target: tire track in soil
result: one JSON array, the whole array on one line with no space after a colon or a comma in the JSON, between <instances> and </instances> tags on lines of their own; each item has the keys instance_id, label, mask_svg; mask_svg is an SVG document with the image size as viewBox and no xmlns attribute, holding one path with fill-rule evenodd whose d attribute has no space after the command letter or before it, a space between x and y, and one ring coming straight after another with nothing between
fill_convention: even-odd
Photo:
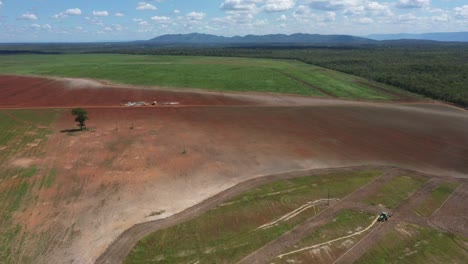
<instances>
[{"instance_id":1,"label":"tire track in soil","mask_svg":"<svg viewBox=\"0 0 468 264\"><path fill-rule=\"evenodd\" d=\"M399 223L405 220L408 216L412 216L417 206L426 200L430 196L432 191L440 185L440 179L432 179L421 188L410 196L410 197L401 202L399 206L392 210L393 214L389 221L381 223L362 239L356 243L353 247L346 252L337 259L334 264L354 263L367 252L381 239Z\"/></svg>"},{"instance_id":2,"label":"tire track in soil","mask_svg":"<svg viewBox=\"0 0 468 264\"><path fill-rule=\"evenodd\" d=\"M374 180L348 195L332 206L327 208L317 215L307 220L302 224L284 234L280 237L264 246L258 250L252 253L237 263L240 264L266 263L270 260L284 252L287 248L291 248L309 234L321 226L330 221L342 210L348 208L349 202L359 201L384 185L394 177L402 173L402 171L398 169L389 169Z\"/></svg>"},{"instance_id":3,"label":"tire track in soil","mask_svg":"<svg viewBox=\"0 0 468 264\"><path fill-rule=\"evenodd\" d=\"M109 264L122 263L137 243L145 236L158 230L172 226L192 219L216 207L226 201L246 191L267 183L275 181L307 176L322 175L333 173L349 172L367 170L387 170L395 171L394 168L386 166L354 166L352 167L346 167L322 169L317 169L288 172L254 178L238 184L198 204L172 216L162 219L138 224L128 229L118 236L114 241L96 261L95 264ZM375 179L382 179L382 176ZM384 180L387 182L390 178Z\"/></svg>"},{"instance_id":4,"label":"tire track in soil","mask_svg":"<svg viewBox=\"0 0 468 264\"><path fill-rule=\"evenodd\" d=\"M318 91L323 94L329 97L336 98L337 98L337 96L317 86L307 82L292 75L282 71L278 70L275 71L282 75L293 80L302 84L308 87Z\"/></svg>"}]
</instances>

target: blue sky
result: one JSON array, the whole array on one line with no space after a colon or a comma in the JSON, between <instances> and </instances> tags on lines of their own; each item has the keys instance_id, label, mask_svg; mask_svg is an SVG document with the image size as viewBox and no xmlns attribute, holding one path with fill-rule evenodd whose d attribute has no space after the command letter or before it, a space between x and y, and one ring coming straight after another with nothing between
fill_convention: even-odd
<instances>
[{"instance_id":1,"label":"blue sky","mask_svg":"<svg viewBox=\"0 0 468 264\"><path fill-rule=\"evenodd\" d=\"M387 1L377 0L207 0L201 1L179 0L79 0L0 0L0 42L77 42L100 41L141 40L165 34L199 32L226 36L256 34L284 33L288 34L300 32L305 33L364 35L376 33L415 33L453 31L468 31L468 0L391 0Z\"/></svg>"}]
</instances>

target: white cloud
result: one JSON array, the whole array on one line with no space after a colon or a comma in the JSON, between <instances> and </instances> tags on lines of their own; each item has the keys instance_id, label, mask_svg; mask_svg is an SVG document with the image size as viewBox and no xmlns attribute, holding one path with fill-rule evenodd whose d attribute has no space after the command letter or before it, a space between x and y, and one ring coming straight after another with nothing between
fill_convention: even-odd
<instances>
[{"instance_id":1,"label":"white cloud","mask_svg":"<svg viewBox=\"0 0 468 264\"><path fill-rule=\"evenodd\" d=\"M348 6L354 5L354 1L338 0L311 0L310 2L309 0L309 5L311 8L319 10L332 11L345 9Z\"/></svg>"},{"instance_id":2,"label":"white cloud","mask_svg":"<svg viewBox=\"0 0 468 264\"><path fill-rule=\"evenodd\" d=\"M78 16L82 14L82 11L78 8L74 8L72 9L68 9L65 11L58 14L53 15L52 18L58 19L67 18L69 16Z\"/></svg>"},{"instance_id":3,"label":"white cloud","mask_svg":"<svg viewBox=\"0 0 468 264\"><path fill-rule=\"evenodd\" d=\"M410 14L406 14L400 15L398 17L398 22L401 23L408 23L406 24L414 23L415 20L416 22L419 18L413 14L409 13Z\"/></svg>"},{"instance_id":4,"label":"white cloud","mask_svg":"<svg viewBox=\"0 0 468 264\"><path fill-rule=\"evenodd\" d=\"M109 12L107 11L93 11L92 14L93 12L93 16L98 16L105 17L109 16Z\"/></svg>"},{"instance_id":5,"label":"white cloud","mask_svg":"<svg viewBox=\"0 0 468 264\"><path fill-rule=\"evenodd\" d=\"M67 15L75 15L77 16L82 14L82 12L79 8L75 8L73 9L67 9L64 13Z\"/></svg>"},{"instance_id":6,"label":"white cloud","mask_svg":"<svg viewBox=\"0 0 468 264\"><path fill-rule=\"evenodd\" d=\"M431 5L430 4L430 0L399 0L399 1L396 6L398 8L407 9L416 8L420 8Z\"/></svg>"},{"instance_id":7,"label":"white cloud","mask_svg":"<svg viewBox=\"0 0 468 264\"><path fill-rule=\"evenodd\" d=\"M116 17L124 17L125 15L125 14L118 12L114 14Z\"/></svg>"},{"instance_id":8,"label":"white cloud","mask_svg":"<svg viewBox=\"0 0 468 264\"><path fill-rule=\"evenodd\" d=\"M304 23L315 22L319 23L332 22L336 20L336 13L333 11L329 11L324 14L317 14L313 13L310 7L303 5L299 5L293 13L293 17L297 20Z\"/></svg>"},{"instance_id":9,"label":"white cloud","mask_svg":"<svg viewBox=\"0 0 468 264\"><path fill-rule=\"evenodd\" d=\"M468 5L462 5L464 6L454 8L455 13L455 17L458 19L468 19Z\"/></svg>"},{"instance_id":10,"label":"white cloud","mask_svg":"<svg viewBox=\"0 0 468 264\"><path fill-rule=\"evenodd\" d=\"M152 20L159 23L168 23L172 20L168 17L166 16L154 16L150 18L152 19L150 20Z\"/></svg>"},{"instance_id":11,"label":"white cloud","mask_svg":"<svg viewBox=\"0 0 468 264\"><path fill-rule=\"evenodd\" d=\"M446 14L442 14L437 16L432 16L432 18L431 18L433 22L448 22L450 20L448 15Z\"/></svg>"},{"instance_id":12,"label":"white cloud","mask_svg":"<svg viewBox=\"0 0 468 264\"><path fill-rule=\"evenodd\" d=\"M205 13L199 12L191 12L186 15L187 20L192 21L199 21L203 20L206 15Z\"/></svg>"},{"instance_id":13,"label":"white cloud","mask_svg":"<svg viewBox=\"0 0 468 264\"><path fill-rule=\"evenodd\" d=\"M276 12L285 11L290 9L294 7L295 3L295 1L293 0L267 0L264 6L263 7L264 10L268 12Z\"/></svg>"},{"instance_id":14,"label":"white cloud","mask_svg":"<svg viewBox=\"0 0 468 264\"><path fill-rule=\"evenodd\" d=\"M38 20L38 19L37 15L33 14L33 13L28 12L24 14L22 14L19 18L19 19L28 20Z\"/></svg>"},{"instance_id":15,"label":"white cloud","mask_svg":"<svg viewBox=\"0 0 468 264\"><path fill-rule=\"evenodd\" d=\"M158 8L153 5L149 3L145 2L139 2L136 8L136 10L158 10L156 9Z\"/></svg>"},{"instance_id":16,"label":"white cloud","mask_svg":"<svg viewBox=\"0 0 468 264\"><path fill-rule=\"evenodd\" d=\"M256 9L257 8L256 4L261 2L264 0L226 0L221 4L220 8L224 10L231 11L252 11Z\"/></svg>"},{"instance_id":17,"label":"white cloud","mask_svg":"<svg viewBox=\"0 0 468 264\"><path fill-rule=\"evenodd\" d=\"M41 25L37 24L31 24L30 27L38 30L41 29L46 30L50 30L53 28L48 24Z\"/></svg>"},{"instance_id":18,"label":"white cloud","mask_svg":"<svg viewBox=\"0 0 468 264\"><path fill-rule=\"evenodd\" d=\"M386 3L381 4L381 3L373 1L361 0L363 1L357 1L347 2L347 5L344 11L344 15L359 16L389 16L393 15L390 6Z\"/></svg>"},{"instance_id":19,"label":"white cloud","mask_svg":"<svg viewBox=\"0 0 468 264\"><path fill-rule=\"evenodd\" d=\"M283 14L284 15L282 15L276 19L278 20L276 21L286 21L287 20L287 16Z\"/></svg>"},{"instance_id":20,"label":"white cloud","mask_svg":"<svg viewBox=\"0 0 468 264\"><path fill-rule=\"evenodd\" d=\"M173 14L179 14L181 11L177 9L176 8L173 12L175 13Z\"/></svg>"},{"instance_id":21,"label":"white cloud","mask_svg":"<svg viewBox=\"0 0 468 264\"><path fill-rule=\"evenodd\" d=\"M370 18L366 17L362 17L362 18L357 19L356 23L357 22L361 24L370 24L374 22L374 20Z\"/></svg>"}]
</instances>

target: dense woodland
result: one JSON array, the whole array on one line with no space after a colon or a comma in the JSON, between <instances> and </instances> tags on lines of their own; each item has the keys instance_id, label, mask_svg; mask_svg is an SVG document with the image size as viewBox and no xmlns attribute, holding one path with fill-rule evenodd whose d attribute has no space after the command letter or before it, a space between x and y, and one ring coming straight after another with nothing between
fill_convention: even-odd
<instances>
[{"instance_id":1,"label":"dense woodland","mask_svg":"<svg viewBox=\"0 0 468 264\"><path fill-rule=\"evenodd\" d=\"M294 59L347 73L353 74L391 85L436 99L447 101L461 106L468 107L468 43L449 43L409 42L401 43L396 41L378 45L355 45L345 46L341 45L323 46L273 46L209 47L161 47L138 43L114 44L91 44L77 45L35 46L29 47L29 51L36 50L43 52L102 53L115 53L155 55L195 55L270 58ZM28 46L21 46L21 50L28 50Z\"/></svg>"}]
</instances>

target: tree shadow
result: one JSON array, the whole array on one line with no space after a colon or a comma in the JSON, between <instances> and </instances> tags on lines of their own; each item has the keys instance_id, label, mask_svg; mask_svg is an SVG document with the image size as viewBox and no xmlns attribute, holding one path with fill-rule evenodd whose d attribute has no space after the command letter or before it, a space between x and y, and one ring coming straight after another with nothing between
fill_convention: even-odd
<instances>
[{"instance_id":1,"label":"tree shadow","mask_svg":"<svg viewBox=\"0 0 468 264\"><path fill-rule=\"evenodd\" d=\"M76 129L66 129L59 131L62 133L70 133L83 131L82 130L78 128Z\"/></svg>"}]
</instances>

